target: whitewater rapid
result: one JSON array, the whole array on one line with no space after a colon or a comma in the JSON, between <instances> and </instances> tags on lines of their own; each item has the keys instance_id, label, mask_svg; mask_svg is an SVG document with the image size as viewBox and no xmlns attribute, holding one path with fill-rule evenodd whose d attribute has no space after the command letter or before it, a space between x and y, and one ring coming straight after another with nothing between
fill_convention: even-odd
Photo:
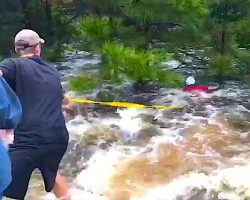
<instances>
[{"instance_id":1,"label":"whitewater rapid","mask_svg":"<svg viewBox=\"0 0 250 200\"><path fill-rule=\"evenodd\" d=\"M71 140L75 140L82 144L84 148L91 148L91 154L88 159L83 159L82 163L85 167L76 177L71 187L72 200L182 200L212 200L216 199L241 200L250 198L250 183L248 179L250 172L250 147L248 143L250 139L249 135L250 111L238 103L242 96L249 99L250 91L246 89L239 89L229 88L212 94L189 95L177 90L162 90L161 95L151 103L159 104L167 101L174 105L183 105L192 109L173 111L146 109L117 109L118 117L102 116L89 119L79 116L68 122L67 126L71 136ZM50 200L55 198L51 193L42 199ZM231 102L226 99L233 99L237 102ZM87 139L91 141L86 143Z\"/></svg>"}]
</instances>

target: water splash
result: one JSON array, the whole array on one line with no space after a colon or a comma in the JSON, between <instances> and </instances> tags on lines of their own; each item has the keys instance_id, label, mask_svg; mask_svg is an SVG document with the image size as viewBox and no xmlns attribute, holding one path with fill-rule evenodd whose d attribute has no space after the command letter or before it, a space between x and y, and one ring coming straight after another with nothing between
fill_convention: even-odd
<instances>
[{"instance_id":1,"label":"water splash","mask_svg":"<svg viewBox=\"0 0 250 200\"><path fill-rule=\"evenodd\" d=\"M220 199L233 200L250 198L248 178L250 170L249 162L250 142L249 110L240 103L249 101L250 89L235 87L231 84L228 88L209 94L203 93L191 94L176 90L161 89L157 97L149 104L186 105L185 110L169 111L146 109L117 109L118 117L108 116L86 119L79 116L67 124L72 138L77 138L78 142L91 136L91 145L94 149L89 157L79 161L86 162L86 168L79 173L73 183L71 190L73 200L92 200L175 200L179 199L186 200L213 200ZM111 145L106 148L99 148L99 142L112 135L114 132L122 137L107 142ZM81 147L83 152L90 147L89 143L83 142ZM50 198L54 199L53 195L49 194Z\"/></svg>"}]
</instances>

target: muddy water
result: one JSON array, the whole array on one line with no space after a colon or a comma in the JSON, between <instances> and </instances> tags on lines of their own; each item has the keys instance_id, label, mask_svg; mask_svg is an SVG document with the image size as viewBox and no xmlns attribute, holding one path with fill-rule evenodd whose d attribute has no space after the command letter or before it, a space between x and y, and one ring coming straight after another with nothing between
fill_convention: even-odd
<instances>
[{"instance_id":1,"label":"muddy water","mask_svg":"<svg viewBox=\"0 0 250 200\"><path fill-rule=\"evenodd\" d=\"M180 110L124 109L115 110L116 114L112 113L96 113L90 112L88 117L81 116L79 111L74 112L73 116L66 116L69 120L67 124L70 133L71 141L67 152L61 164L61 171L68 179L71 184L72 200L189 200L214 200L218 199L235 200L250 199L250 183L246 178L250 173L250 112L249 103L250 91L248 87L233 83L228 83L226 89L212 94L186 94L178 90L171 90L161 89L149 104L185 105L185 108ZM51 200L56 198L51 194L45 195L40 175L36 173L32 178L29 191L26 200L41 199ZM70 93L73 97L77 95Z\"/></svg>"},{"instance_id":2,"label":"muddy water","mask_svg":"<svg viewBox=\"0 0 250 200\"><path fill-rule=\"evenodd\" d=\"M186 105L186 109L171 111L165 110L140 110L130 109L118 110L119 117L104 116L97 118L86 119L78 117L67 124L72 135L82 153L78 160L84 169L79 171L78 175L73 182L72 191L72 198L78 200L92 199L129 200L150 199L155 200L190 199L245 199L249 198L250 185L243 179L250 171L249 164L250 148L249 143L250 135L250 111L240 103L248 104L246 96L250 94L248 89L242 90L240 95L234 88L209 95L203 94L196 95L184 94L179 91L162 91L162 97L159 93L159 99L153 100L160 102L167 96L169 102L173 105ZM45 199L55 199L50 195ZM239 182L234 179L238 174ZM239 100L244 95L244 100Z\"/></svg>"},{"instance_id":3,"label":"muddy water","mask_svg":"<svg viewBox=\"0 0 250 200\"><path fill-rule=\"evenodd\" d=\"M68 178L72 186L73 199L79 200L96 199L124 200L143 199L153 193L150 199L177 199L178 192L169 193L169 188L173 184L179 189L190 188L183 192L182 197L190 196L190 191L197 187L192 185L196 177L192 177L185 185L181 184L188 175L192 176L197 175L199 184L212 175L225 169L237 166L245 166L249 165L250 151L249 141L250 137L249 133L250 124L249 111L245 109L239 109L237 105L221 106L222 102L217 102L219 106L208 107L207 105L195 107L199 100L192 96L194 105L189 105L190 110L174 111L139 110L120 110L118 118L111 117L91 118L87 120L83 117L77 117L72 121L67 122L71 136L72 148L70 148L62 163L62 171ZM45 194L40 176L34 175L28 192L27 199L44 199ZM161 187L166 187L163 191L153 192ZM219 179L220 175L214 175L213 180ZM54 199L52 195L47 195L46 199Z\"/></svg>"}]
</instances>

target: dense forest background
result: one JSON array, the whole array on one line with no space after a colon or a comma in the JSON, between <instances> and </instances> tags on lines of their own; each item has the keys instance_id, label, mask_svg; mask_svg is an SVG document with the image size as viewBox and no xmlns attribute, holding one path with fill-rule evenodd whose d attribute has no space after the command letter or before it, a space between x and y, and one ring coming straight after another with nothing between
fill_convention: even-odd
<instances>
[{"instance_id":1,"label":"dense forest background","mask_svg":"<svg viewBox=\"0 0 250 200\"><path fill-rule=\"evenodd\" d=\"M173 70L166 67L162 63L174 59L180 62L180 67L187 64L186 56L195 57L204 67L204 74L208 77L214 77L222 87L225 79L233 79L248 81L250 73L250 0L118 0L10 0L0 0L0 57L13 56L13 38L18 31L23 28L30 28L36 30L46 41L44 56L52 62L58 61L64 57L65 51L82 50L99 54L102 62L98 73L93 73L78 77L74 77L71 81L71 89L84 90L101 85L104 80L109 81L115 84L119 84L125 80L132 80L142 84L152 81L162 84L168 87L175 87L183 84L183 77Z\"/></svg>"}]
</instances>

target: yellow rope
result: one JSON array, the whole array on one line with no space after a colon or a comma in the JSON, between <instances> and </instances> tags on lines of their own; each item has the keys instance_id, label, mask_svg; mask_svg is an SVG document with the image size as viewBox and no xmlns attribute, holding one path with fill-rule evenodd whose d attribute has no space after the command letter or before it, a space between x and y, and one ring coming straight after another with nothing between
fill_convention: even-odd
<instances>
[{"instance_id":1,"label":"yellow rope","mask_svg":"<svg viewBox=\"0 0 250 200\"><path fill-rule=\"evenodd\" d=\"M70 98L69 100L70 102L83 103L94 104L98 104L103 105L116 107L131 108L147 108L164 109L180 109L184 107L185 106L173 106L155 105L146 105L133 103L127 102L100 102L89 100L84 99Z\"/></svg>"}]
</instances>

